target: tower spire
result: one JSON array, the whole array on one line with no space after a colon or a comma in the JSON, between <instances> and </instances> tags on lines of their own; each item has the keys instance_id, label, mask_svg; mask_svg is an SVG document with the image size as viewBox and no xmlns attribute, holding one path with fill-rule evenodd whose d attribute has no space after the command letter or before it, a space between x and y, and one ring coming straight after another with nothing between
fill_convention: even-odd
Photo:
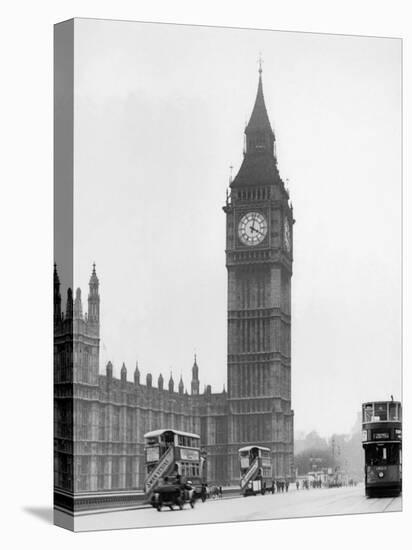
<instances>
[{"instance_id":1,"label":"tower spire","mask_svg":"<svg viewBox=\"0 0 412 550\"><path fill-rule=\"evenodd\" d=\"M253 137L267 137L274 140L274 135L267 112L263 92L262 71L261 60L259 60L259 77L257 93L254 105L250 119L246 127L245 133L247 137L247 144L246 153L256 152L252 145L269 145L269 142L264 144L264 140L255 140L252 144L248 138L256 133L261 135Z\"/></svg>"},{"instance_id":2,"label":"tower spire","mask_svg":"<svg viewBox=\"0 0 412 550\"><path fill-rule=\"evenodd\" d=\"M263 61L261 52L259 52L259 57L258 61L259 65L259 68L258 71L261 79L262 69L262 65Z\"/></svg>"},{"instance_id":3,"label":"tower spire","mask_svg":"<svg viewBox=\"0 0 412 550\"><path fill-rule=\"evenodd\" d=\"M230 184L232 190L237 187L248 187L258 185L272 185L280 180L277 164L275 141L275 135L271 125L265 103L263 90L262 69L263 60L260 54L258 61L258 84L256 96L251 115L245 129L245 137L244 158L239 171Z\"/></svg>"},{"instance_id":4,"label":"tower spire","mask_svg":"<svg viewBox=\"0 0 412 550\"><path fill-rule=\"evenodd\" d=\"M173 392L174 390L174 382L172 374L172 371L170 371L170 376L169 380L168 385L169 392Z\"/></svg>"},{"instance_id":5,"label":"tower spire","mask_svg":"<svg viewBox=\"0 0 412 550\"><path fill-rule=\"evenodd\" d=\"M61 305L60 282L59 277L58 275L56 263L54 265L54 322L58 324L61 320Z\"/></svg>"},{"instance_id":6,"label":"tower spire","mask_svg":"<svg viewBox=\"0 0 412 550\"><path fill-rule=\"evenodd\" d=\"M99 280L96 273L96 265L97 264L93 263L92 273L89 282L88 310L88 322L98 326L100 317L100 307L99 284Z\"/></svg>"},{"instance_id":7,"label":"tower spire","mask_svg":"<svg viewBox=\"0 0 412 550\"><path fill-rule=\"evenodd\" d=\"M127 369L125 363L123 362L121 369L121 380L123 388L126 384L127 380Z\"/></svg>"},{"instance_id":8,"label":"tower spire","mask_svg":"<svg viewBox=\"0 0 412 550\"><path fill-rule=\"evenodd\" d=\"M140 373L138 365L138 361L136 361L136 366L134 374L134 379L135 385L139 385L140 383Z\"/></svg>"},{"instance_id":9,"label":"tower spire","mask_svg":"<svg viewBox=\"0 0 412 550\"><path fill-rule=\"evenodd\" d=\"M83 317L82 305L81 294L81 289L77 287L76 294L74 304L74 318L78 319L82 319Z\"/></svg>"},{"instance_id":10,"label":"tower spire","mask_svg":"<svg viewBox=\"0 0 412 550\"><path fill-rule=\"evenodd\" d=\"M194 362L192 368L191 392L192 395L199 395L199 369L197 363L197 356L195 352L194 354Z\"/></svg>"},{"instance_id":11,"label":"tower spire","mask_svg":"<svg viewBox=\"0 0 412 550\"><path fill-rule=\"evenodd\" d=\"M182 373L181 375L178 387L179 394L181 394L182 395L184 391L184 385L182 377Z\"/></svg>"},{"instance_id":12,"label":"tower spire","mask_svg":"<svg viewBox=\"0 0 412 550\"><path fill-rule=\"evenodd\" d=\"M73 317L73 298L72 289L69 287L67 291L66 311L65 319L72 319Z\"/></svg>"}]
</instances>

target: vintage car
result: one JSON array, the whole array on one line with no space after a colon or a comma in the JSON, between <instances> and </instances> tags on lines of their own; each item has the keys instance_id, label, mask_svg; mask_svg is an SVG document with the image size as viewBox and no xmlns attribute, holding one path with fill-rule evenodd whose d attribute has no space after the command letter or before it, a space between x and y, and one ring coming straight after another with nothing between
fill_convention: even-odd
<instances>
[{"instance_id":1,"label":"vintage car","mask_svg":"<svg viewBox=\"0 0 412 550\"><path fill-rule=\"evenodd\" d=\"M175 478L166 478L161 485L156 488L152 497L151 502L152 506L158 510L156 511L161 511L162 507L166 506L173 510L174 506L178 506L181 511L185 504L189 503L192 509L194 507L195 497L194 490L190 483L183 483Z\"/></svg>"}]
</instances>

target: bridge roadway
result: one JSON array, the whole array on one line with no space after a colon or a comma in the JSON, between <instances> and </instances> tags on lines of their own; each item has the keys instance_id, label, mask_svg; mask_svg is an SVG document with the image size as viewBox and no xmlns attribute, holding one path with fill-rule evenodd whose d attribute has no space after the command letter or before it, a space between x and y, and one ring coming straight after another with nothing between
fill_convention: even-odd
<instances>
[{"instance_id":1,"label":"bridge roadway","mask_svg":"<svg viewBox=\"0 0 412 550\"><path fill-rule=\"evenodd\" d=\"M122 510L110 510L77 513L75 517L75 531L104 530L122 528L130 528L212 523L258 520L346 514L373 513L396 511L402 511L402 497L394 497L367 499L364 495L364 488L362 484L356 487L328 488L303 490L289 489L288 493L271 494L245 497L228 497L220 499L210 499L204 503L197 501L194 510L187 503L182 511L178 510L172 511L164 507L160 513L154 508L144 507Z\"/></svg>"}]
</instances>

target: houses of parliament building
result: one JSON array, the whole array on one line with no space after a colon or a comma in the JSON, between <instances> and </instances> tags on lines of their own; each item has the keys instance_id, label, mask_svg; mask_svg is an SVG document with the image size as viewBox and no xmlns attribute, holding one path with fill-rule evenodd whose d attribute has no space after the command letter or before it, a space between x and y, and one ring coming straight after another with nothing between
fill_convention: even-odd
<instances>
[{"instance_id":1,"label":"houses of parliament building","mask_svg":"<svg viewBox=\"0 0 412 550\"><path fill-rule=\"evenodd\" d=\"M293 250L293 213L288 192L278 172L275 136L270 123L264 100L261 69L259 69L258 90L250 119L245 130L245 147L242 165L230 185L230 193L223 208L226 218L226 260L228 287L227 322L227 389L215 394L209 385L200 384L201 372L195 355L190 390L185 390L182 378L176 386L172 376L165 381L161 374L155 382L150 373L142 381L137 363L132 373L123 363L119 378L113 377L113 365L109 361L102 374L99 363L100 328L100 298L99 279L94 265L90 278L86 313L79 288L73 297L71 288L63 305L58 270L54 272L54 454L55 488L61 499L70 499L76 495L141 490L144 484L144 433L161 428L173 428L200 435L201 448L206 458L208 483L237 485L239 481L238 449L250 443L271 448L274 477L290 477L293 472L293 413L291 406L291 285Z\"/></svg>"}]
</instances>

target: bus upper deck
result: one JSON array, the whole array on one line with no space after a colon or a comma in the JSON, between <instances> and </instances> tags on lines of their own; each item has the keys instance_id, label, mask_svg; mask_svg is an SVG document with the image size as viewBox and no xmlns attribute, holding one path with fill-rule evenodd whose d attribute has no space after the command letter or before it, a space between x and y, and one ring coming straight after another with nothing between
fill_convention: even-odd
<instances>
[{"instance_id":1,"label":"bus upper deck","mask_svg":"<svg viewBox=\"0 0 412 550\"><path fill-rule=\"evenodd\" d=\"M369 402L362 405L362 424L368 424L372 422L402 422L402 410L401 403L397 401L382 401L378 402Z\"/></svg>"}]
</instances>

